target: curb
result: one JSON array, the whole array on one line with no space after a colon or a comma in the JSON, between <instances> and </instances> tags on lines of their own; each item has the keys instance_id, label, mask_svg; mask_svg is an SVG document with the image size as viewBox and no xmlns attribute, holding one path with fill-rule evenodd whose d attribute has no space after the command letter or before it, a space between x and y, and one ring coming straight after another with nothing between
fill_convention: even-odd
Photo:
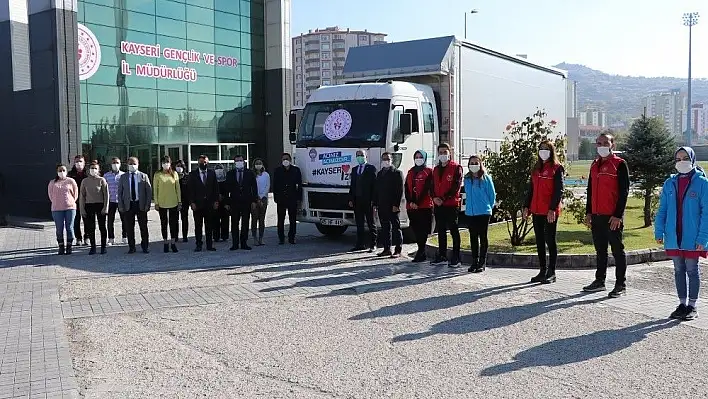
<instances>
[{"instance_id":1,"label":"curb","mask_svg":"<svg viewBox=\"0 0 708 399\"><path fill-rule=\"evenodd\" d=\"M487 258L487 266L511 266L521 268L539 268L539 263L537 255L533 254L507 253L501 253L489 252ZM557 260L557 269L595 269L597 266L597 256L594 254L559 254ZM663 261L670 259L665 253L663 249L656 248L635 250L626 252L627 265L631 265ZM471 252L463 249L460 254L461 261L466 264L471 264L472 259ZM426 246L426 254L430 257L434 257L439 247L428 244ZM609 253L608 260L608 266L614 266L614 257ZM452 252L448 249L448 258Z\"/></svg>"}]
</instances>

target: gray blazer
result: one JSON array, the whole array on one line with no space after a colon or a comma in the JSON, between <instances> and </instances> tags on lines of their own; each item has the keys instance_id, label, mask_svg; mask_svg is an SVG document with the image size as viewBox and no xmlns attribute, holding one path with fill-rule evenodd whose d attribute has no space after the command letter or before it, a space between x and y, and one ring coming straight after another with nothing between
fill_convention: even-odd
<instances>
[{"instance_id":1,"label":"gray blazer","mask_svg":"<svg viewBox=\"0 0 708 399\"><path fill-rule=\"evenodd\" d=\"M150 210L151 206L153 192L148 175L139 171L135 173L135 179L137 180L139 201L139 209L146 212ZM126 171L121 177L118 187L117 199L118 201L118 210L121 212L125 212L130 209L131 197L131 189L130 185L131 173Z\"/></svg>"}]
</instances>

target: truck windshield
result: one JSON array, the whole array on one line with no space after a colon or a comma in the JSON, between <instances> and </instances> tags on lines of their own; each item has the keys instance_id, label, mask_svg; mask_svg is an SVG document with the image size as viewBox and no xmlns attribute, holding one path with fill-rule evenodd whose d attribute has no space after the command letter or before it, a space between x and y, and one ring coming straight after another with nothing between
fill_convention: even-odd
<instances>
[{"instance_id":1,"label":"truck windshield","mask_svg":"<svg viewBox=\"0 0 708 399\"><path fill-rule=\"evenodd\" d=\"M302 147L320 146L325 147L352 147L356 148L363 147L383 146L386 142L386 135L388 120L390 100L358 100L352 101L317 103L311 103L306 105L299 128L297 146Z\"/></svg>"}]
</instances>

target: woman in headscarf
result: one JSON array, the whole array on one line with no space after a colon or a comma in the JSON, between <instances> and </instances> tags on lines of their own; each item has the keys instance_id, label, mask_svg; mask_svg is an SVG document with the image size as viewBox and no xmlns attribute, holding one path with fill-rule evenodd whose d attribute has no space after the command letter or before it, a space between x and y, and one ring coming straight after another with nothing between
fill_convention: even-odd
<instances>
[{"instance_id":1,"label":"woman in headscarf","mask_svg":"<svg viewBox=\"0 0 708 399\"><path fill-rule=\"evenodd\" d=\"M678 173L669 177L663 186L655 222L655 238L659 244L663 244L667 255L673 260L674 266L676 288L680 303L670 317L674 319L693 320L698 316L696 305L699 296L700 284L699 258L708 256L708 180L701 168L697 165L695 153L691 147L680 147L675 154L675 166Z\"/></svg>"},{"instance_id":2,"label":"woman in headscarf","mask_svg":"<svg viewBox=\"0 0 708 399\"><path fill-rule=\"evenodd\" d=\"M433 201L433 169L427 166L427 154L424 150L419 150L414 153L414 167L409 170L405 182L405 193L407 213L411 228L413 229L418 247L417 252L412 262L422 262L426 260L425 248L428 237L431 232Z\"/></svg>"},{"instance_id":3,"label":"woman in headscarf","mask_svg":"<svg viewBox=\"0 0 708 399\"><path fill-rule=\"evenodd\" d=\"M468 228L470 237L472 256L472 264L467 271L477 273L483 272L486 268L486 260L488 248L488 240L487 236L489 224L492 213L496 200L496 194L494 185L491 177L486 173L480 156L476 155L471 155L468 161L468 172L464 179L464 185L466 198L465 209L465 213L468 218Z\"/></svg>"}]
</instances>

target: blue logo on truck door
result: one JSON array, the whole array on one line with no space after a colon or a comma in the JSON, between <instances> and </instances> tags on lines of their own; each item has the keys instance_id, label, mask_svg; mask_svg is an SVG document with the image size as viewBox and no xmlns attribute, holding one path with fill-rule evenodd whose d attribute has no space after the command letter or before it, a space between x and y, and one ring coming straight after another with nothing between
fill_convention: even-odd
<instances>
[{"instance_id":1,"label":"blue logo on truck door","mask_svg":"<svg viewBox=\"0 0 708 399\"><path fill-rule=\"evenodd\" d=\"M335 165L342 164L351 163L352 157L351 155L342 155L341 151L336 151L328 153L319 154L319 159L323 165Z\"/></svg>"}]
</instances>

